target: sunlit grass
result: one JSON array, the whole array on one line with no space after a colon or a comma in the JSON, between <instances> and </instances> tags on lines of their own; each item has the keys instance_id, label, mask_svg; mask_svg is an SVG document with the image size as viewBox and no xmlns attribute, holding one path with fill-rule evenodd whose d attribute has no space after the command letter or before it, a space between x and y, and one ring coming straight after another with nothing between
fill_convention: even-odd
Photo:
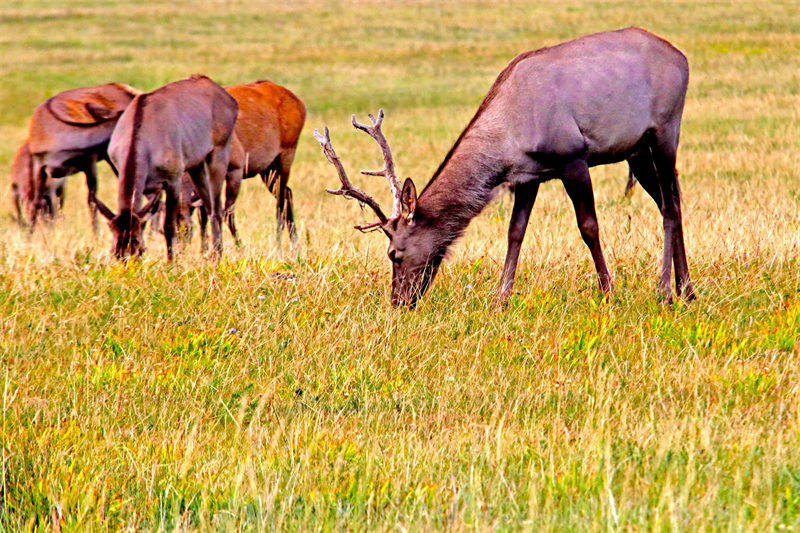
<instances>
[{"instance_id":1,"label":"sunlit grass","mask_svg":"<svg viewBox=\"0 0 800 533\"><path fill-rule=\"evenodd\" d=\"M90 233L81 177L69 178L65 213L52 226L29 235L0 215L0 335L3 467L0 528L104 528L428 529L790 529L800 527L800 177L800 16L792 2L722 4L699 2L318 3L190 2L141 3L81 1L65 5L48 1L0 3L0 168L7 168L33 106L58 90L115 79L147 90L199 70L226 84L270 77L303 97L310 112L291 177L301 238L298 254L274 249L274 201L256 179L245 182L236 213L244 243L238 250L226 234L225 258L217 264L201 256L197 241L166 264L162 237L152 234L144 260L120 265L109 256L109 232ZM501 308L493 298L502 264L511 199L503 194L470 227L416 312L391 308L384 237L358 234L351 226L369 219L355 204L323 193L337 178L310 135L313 128L329 124L337 151L350 171L378 166L379 153L373 141L349 127L349 114L386 109L385 128L401 174L423 186L505 63L519 52L594 31L635 24L664 35L688 54L692 71L679 158L689 262L700 300L664 307L655 295L663 234L656 207L639 189L629 201L620 198L628 171L622 164L592 170L602 236L617 291L603 300L566 196L557 181L543 185L528 232L513 300ZM99 194L113 206L115 181L104 167ZM364 189L388 200L381 180L358 177Z\"/></svg>"}]
</instances>

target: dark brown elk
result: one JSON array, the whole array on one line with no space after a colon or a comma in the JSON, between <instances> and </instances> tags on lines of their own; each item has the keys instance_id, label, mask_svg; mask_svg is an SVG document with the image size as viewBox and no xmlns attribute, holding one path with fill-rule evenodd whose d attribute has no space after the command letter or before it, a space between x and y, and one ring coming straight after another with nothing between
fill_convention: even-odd
<instances>
[{"instance_id":1,"label":"dark brown elk","mask_svg":"<svg viewBox=\"0 0 800 533\"><path fill-rule=\"evenodd\" d=\"M173 242L179 208L182 174L188 172L201 199L211 216L213 242L217 257L222 253L221 225L222 217L221 193L228 166L230 147L238 108L236 100L207 76L195 75L187 79L171 83L150 93L138 95L121 116L110 139L108 151L111 160L119 169L118 214L113 213L100 199L93 198L101 213L107 218L112 232L114 253L119 258L144 253L143 229L163 190L166 198L164 229L168 260L173 259ZM144 207L138 208L146 194L151 198Z\"/></svg>"},{"instance_id":2,"label":"dark brown elk","mask_svg":"<svg viewBox=\"0 0 800 533\"><path fill-rule=\"evenodd\" d=\"M288 180L298 140L304 124L306 113L305 106L299 98L287 89L275 83L263 80L247 84L224 87L238 102L239 112L235 129L235 139L231 152L229 172L238 172L241 176L238 181L259 175L269 190L277 199L277 228L276 239L279 247L283 228L287 228L293 245L296 244L297 236L294 218L292 189L288 187ZM233 207L239 188L236 176L229 176L226 183L226 201L225 216L234 239L239 242L235 221ZM184 197L181 224L187 228L187 233L191 236L191 218L184 216L192 211L191 206L197 204L196 195L192 194L191 181L185 179ZM205 214L201 206L201 239L205 240L204 224Z\"/></svg>"},{"instance_id":3,"label":"dark brown elk","mask_svg":"<svg viewBox=\"0 0 800 533\"><path fill-rule=\"evenodd\" d=\"M515 198L508 234L508 248L499 291L504 299L511 294L521 245L540 183L560 178L574 207L580 232L593 257L602 292L613 289L601 248L589 167L627 160L638 182L653 198L662 214L665 237L660 289L666 300L671 301L670 273L674 261L677 294L691 300L695 295L689 276L683 238L680 191L675 163L689 71L686 57L670 43L640 28L627 29L590 35L566 43L521 54L502 71L478 109L420 195L409 178L400 188L387 142L381 131L382 111L371 127L358 124L353 116L353 125L373 136L381 145L387 168L377 174L388 177L395 201L392 216L385 216L375 201L352 185L332 147L327 129L324 136L314 132L329 160L336 166L343 186L332 193L359 200L374 209L379 221L357 229L381 228L390 240L388 254L393 266L392 303L414 305L433 280L448 249L493 197L493 191L502 183L514 184Z\"/></svg>"},{"instance_id":4,"label":"dark brown elk","mask_svg":"<svg viewBox=\"0 0 800 533\"><path fill-rule=\"evenodd\" d=\"M17 221L20 225L24 225L24 213L33 211L31 204L33 198L32 161L27 141L24 141L20 146L12 160L11 167L11 188ZM52 217L63 207L65 182L67 178L48 178L42 195L45 201L45 214Z\"/></svg>"},{"instance_id":5,"label":"dark brown elk","mask_svg":"<svg viewBox=\"0 0 800 533\"><path fill-rule=\"evenodd\" d=\"M85 174L89 197L95 196L97 187L97 175L96 164L98 160L108 160L107 150L108 142L118 118L131 101L140 91L123 84L111 83L102 85L73 89L58 94L39 105L34 111L30 122L27 143L31 158L30 185L25 187L28 199L24 202L32 228L40 214L49 212L51 203L46 194L52 187L52 180L81 172ZM96 226L96 212L93 202L88 202L92 219L92 226Z\"/></svg>"},{"instance_id":6,"label":"dark brown elk","mask_svg":"<svg viewBox=\"0 0 800 533\"><path fill-rule=\"evenodd\" d=\"M240 241L234 215L234 205L238 196L244 171L245 155L241 144L235 133L232 137L228 167L225 179L225 205L223 211L223 218L227 223L236 245L240 246ZM192 214L196 208L200 215L201 239L201 250L205 251L207 246L207 231L208 213L196 191L190 175L186 172L181 179L181 189L180 212L178 222L178 226L186 235L188 242L192 237ZM163 209L158 212L163 215Z\"/></svg>"}]
</instances>

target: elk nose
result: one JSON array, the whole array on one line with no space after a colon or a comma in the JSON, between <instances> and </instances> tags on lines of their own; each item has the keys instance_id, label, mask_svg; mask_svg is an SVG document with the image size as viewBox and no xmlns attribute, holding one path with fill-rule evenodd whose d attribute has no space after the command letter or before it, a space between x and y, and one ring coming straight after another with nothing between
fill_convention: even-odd
<instances>
[{"instance_id":1,"label":"elk nose","mask_svg":"<svg viewBox=\"0 0 800 533\"><path fill-rule=\"evenodd\" d=\"M391 298L391 302L392 306L397 307L408 307L409 309L413 309L416 307L416 303L417 298L414 296L403 296L392 292Z\"/></svg>"}]
</instances>

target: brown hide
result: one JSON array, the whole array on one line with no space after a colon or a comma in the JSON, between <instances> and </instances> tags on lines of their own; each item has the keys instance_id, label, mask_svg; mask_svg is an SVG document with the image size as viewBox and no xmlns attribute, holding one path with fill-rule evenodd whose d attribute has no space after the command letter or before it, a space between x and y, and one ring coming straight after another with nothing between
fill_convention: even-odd
<instances>
[{"instance_id":1,"label":"brown hide","mask_svg":"<svg viewBox=\"0 0 800 533\"><path fill-rule=\"evenodd\" d=\"M130 102L132 95L140 94L138 90L123 84L111 83L98 86L75 89L63 92L47 100L45 104L54 117L70 125L83 126L91 126L119 116Z\"/></svg>"},{"instance_id":2,"label":"brown hide","mask_svg":"<svg viewBox=\"0 0 800 533\"><path fill-rule=\"evenodd\" d=\"M283 225L287 226L293 243L296 242L292 196L288 183L289 174L294 157L298 140L304 124L306 112L303 102L289 90L275 83L263 80L247 84L228 86L224 89L237 100L239 111L232 142L226 186L225 213L231 233L238 242L233 213L233 205L238 195L241 179L259 175L278 201L277 212L277 238L279 243ZM190 204L197 197L184 191L181 224L187 224L191 236ZM201 238L206 241L201 226Z\"/></svg>"},{"instance_id":3,"label":"brown hide","mask_svg":"<svg viewBox=\"0 0 800 533\"><path fill-rule=\"evenodd\" d=\"M107 158L107 144L118 118L131 101L140 91L123 84L111 83L97 86L73 89L59 93L36 107L31 117L27 143L31 158L30 170L26 175L29 182L24 188L28 193L26 211L33 228L39 213L45 211L51 202L45 197L51 189L49 181L82 172L86 175L89 196L96 193L97 178L95 165L98 160ZM93 227L96 220L94 206L90 203Z\"/></svg>"},{"instance_id":4,"label":"brown hide","mask_svg":"<svg viewBox=\"0 0 800 533\"><path fill-rule=\"evenodd\" d=\"M244 177L250 177L265 171L283 151L295 149L305 120L306 112L303 102L286 88L269 81L260 81L252 83L225 87L226 91L234 97L239 105L239 114L235 128L235 132L244 150L247 164Z\"/></svg>"},{"instance_id":5,"label":"brown hide","mask_svg":"<svg viewBox=\"0 0 800 533\"><path fill-rule=\"evenodd\" d=\"M30 122L28 140L32 154L38 154L55 150L74 150L87 149L108 141L115 121L135 96L142 92L125 84L111 83L102 85L72 89L59 93L41 104L35 109Z\"/></svg>"}]
</instances>

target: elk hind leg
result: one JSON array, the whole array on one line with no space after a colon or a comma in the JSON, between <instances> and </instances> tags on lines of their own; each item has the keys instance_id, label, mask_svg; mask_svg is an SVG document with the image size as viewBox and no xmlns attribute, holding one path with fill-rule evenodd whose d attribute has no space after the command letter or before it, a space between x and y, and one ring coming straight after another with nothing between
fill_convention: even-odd
<instances>
[{"instance_id":1,"label":"elk hind leg","mask_svg":"<svg viewBox=\"0 0 800 533\"><path fill-rule=\"evenodd\" d=\"M292 246L295 247L297 243L297 234L293 206L293 195L291 190L288 186L291 168L295 155L295 148L283 151L279 156L280 170L280 179L279 183L283 196L283 200L278 200L279 210L279 216L288 230Z\"/></svg>"},{"instance_id":2,"label":"elk hind leg","mask_svg":"<svg viewBox=\"0 0 800 533\"><path fill-rule=\"evenodd\" d=\"M97 208L96 204L92 199L96 197L98 180L97 179L97 172L95 160L93 158L87 165L83 171L86 177L87 191L87 206L89 210L92 230L92 232L96 234L98 229L97 220Z\"/></svg>"},{"instance_id":3,"label":"elk hind leg","mask_svg":"<svg viewBox=\"0 0 800 533\"><path fill-rule=\"evenodd\" d=\"M573 203L578 226L582 237L590 251L597 271L600 289L608 294L612 289L612 281L605 262L599 238L599 227L596 215L592 184L586 160L576 160L566 166L562 180L567 193Z\"/></svg>"},{"instance_id":4,"label":"elk hind leg","mask_svg":"<svg viewBox=\"0 0 800 533\"><path fill-rule=\"evenodd\" d=\"M209 174L209 164L205 161L189 171L191 177L195 187L197 194L203 205L200 209L204 206L209 213L213 213L213 196ZM203 235L205 232L201 228L201 240L204 250L205 242ZM215 234L213 217L212 219L212 239Z\"/></svg>"},{"instance_id":5,"label":"elk hind leg","mask_svg":"<svg viewBox=\"0 0 800 533\"><path fill-rule=\"evenodd\" d=\"M229 169L226 176L225 191L225 199L224 216L227 222L231 234L237 247L241 246L241 242L238 235L238 231L235 223L234 206L239 193L243 176L243 169L238 168L236 169Z\"/></svg>"},{"instance_id":6,"label":"elk hind leg","mask_svg":"<svg viewBox=\"0 0 800 533\"><path fill-rule=\"evenodd\" d=\"M208 158L207 174L209 181L210 202L204 201L211 220L212 238L215 254L217 258L221 257L223 249L221 231L223 215L222 190L225 183L229 160L229 145L222 149L215 150Z\"/></svg>"},{"instance_id":7,"label":"elk hind leg","mask_svg":"<svg viewBox=\"0 0 800 533\"><path fill-rule=\"evenodd\" d=\"M46 167L38 158L34 158L31 180L30 201L27 208L30 214L29 218L31 222L29 230L32 234L34 230L40 215L43 211L46 205L46 201L44 197L48 178L48 172Z\"/></svg>"},{"instance_id":8,"label":"elk hind leg","mask_svg":"<svg viewBox=\"0 0 800 533\"><path fill-rule=\"evenodd\" d=\"M663 211L665 224L665 243L667 238L666 230L669 226L672 249L672 259L675 271L676 294L688 301L695 299L694 288L689 276L683 232L681 196L678 174L676 169L674 156L654 148L654 160L664 203ZM666 276L666 283L669 284L669 272Z\"/></svg>"},{"instance_id":9,"label":"elk hind leg","mask_svg":"<svg viewBox=\"0 0 800 533\"><path fill-rule=\"evenodd\" d=\"M174 257L173 245L175 235L177 230L178 214L180 207L180 193L175 185L168 179L164 186L166 198L164 214L163 229L167 252L167 260L172 261Z\"/></svg>"}]
</instances>

